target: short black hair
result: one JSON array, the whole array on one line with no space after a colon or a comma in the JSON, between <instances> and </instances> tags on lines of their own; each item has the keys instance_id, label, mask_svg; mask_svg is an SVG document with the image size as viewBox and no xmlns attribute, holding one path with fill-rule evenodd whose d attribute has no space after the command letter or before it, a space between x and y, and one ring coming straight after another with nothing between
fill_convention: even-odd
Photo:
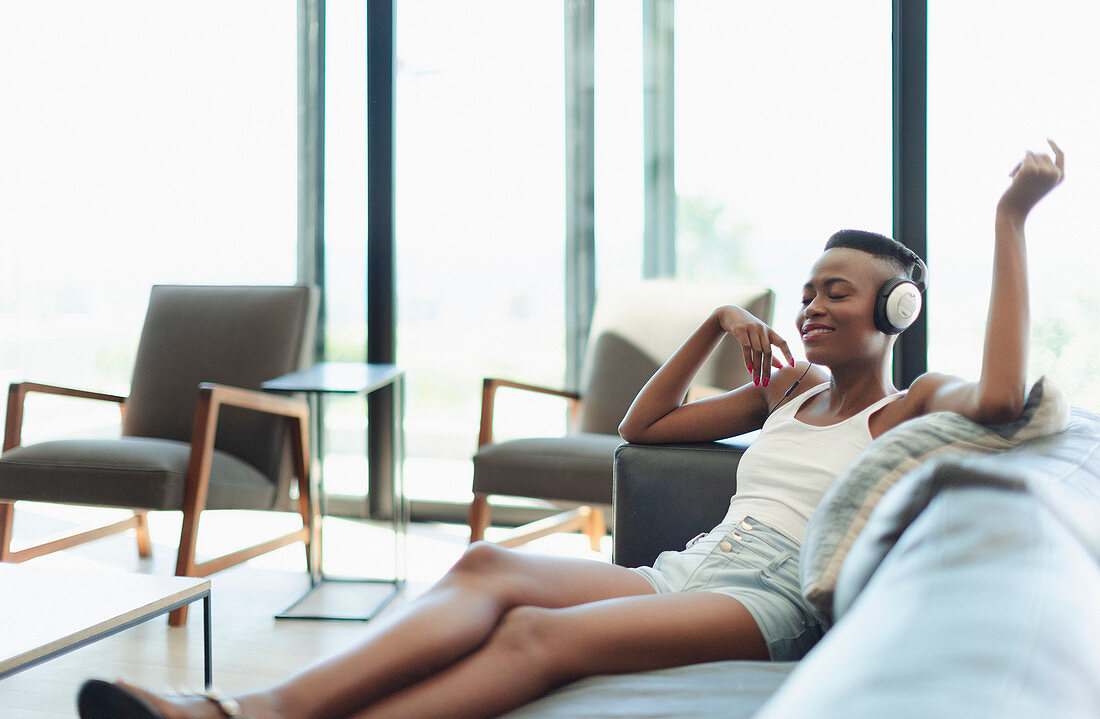
<instances>
[{"instance_id":1,"label":"short black hair","mask_svg":"<svg viewBox=\"0 0 1100 719\"><path fill-rule=\"evenodd\" d=\"M889 261L902 274L923 286L927 272L923 261L910 249L896 240L875 232L850 229L844 229L833 234L825 243L825 250L836 248L847 248L859 250Z\"/></svg>"}]
</instances>

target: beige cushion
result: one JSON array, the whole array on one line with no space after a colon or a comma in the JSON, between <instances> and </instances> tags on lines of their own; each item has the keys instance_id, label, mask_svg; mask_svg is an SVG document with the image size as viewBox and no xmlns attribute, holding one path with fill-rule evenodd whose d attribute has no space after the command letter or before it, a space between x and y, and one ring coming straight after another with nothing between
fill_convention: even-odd
<instances>
[{"instance_id":1,"label":"beige cushion","mask_svg":"<svg viewBox=\"0 0 1100 719\"><path fill-rule=\"evenodd\" d=\"M582 373L580 392L584 399L578 429L583 432L616 434L618 425L638 392L654 373L715 308L730 304L740 305L769 324L772 320L775 293L763 286L688 282L671 280L648 280L640 282L613 284L601 288L593 320ZM697 374L695 382L727 391L752 380L746 369L740 346L731 337L725 337Z\"/></svg>"},{"instance_id":2,"label":"beige cushion","mask_svg":"<svg viewBox=\"0 0 1100 719\"><path fill-rule=\"evenodd\" d=\"M885 433L869 445L831 484L809 522L800 551L800 575L803 594L824 618L832 616L833 595L841 566L853 543L884 493L904 475L935 456L993 453L1009 449L1026 440L1062 431L1069 420L1069 402L1063 391L1050 379L1043 377L1031 388L1021 416L1011 422L998 425L980 425L954 413L938 412L907 421Z\"/></svg>"}]
</instances>

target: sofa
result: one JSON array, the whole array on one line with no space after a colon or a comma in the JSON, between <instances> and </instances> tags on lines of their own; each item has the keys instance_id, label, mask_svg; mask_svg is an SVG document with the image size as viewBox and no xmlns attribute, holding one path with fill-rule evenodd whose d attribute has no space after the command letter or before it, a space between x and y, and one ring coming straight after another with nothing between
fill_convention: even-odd
<instances>
[{"instance_id":1,"label":"sofa","mask_svg":"<svg viewBox=\"0 0 1100 719\"><path fill-rule=\"evenodd\" d=\"M946 452L917 464L883 495L845 557L830 606L835 621L821 642L800 662L719 662L630 675L593 677L571 684L507 715L511 719L610 717L904 718L909 717L1100 717L1100 416L1074 408L1063 431L1025 440L1007 451L966 455ZM627 567L650 563L661 550L680 547L721 520L734 489L736 466L751 437L715 443L647 446L622 444L615 455L614 562Z\"/></svg>"}]
</instances>

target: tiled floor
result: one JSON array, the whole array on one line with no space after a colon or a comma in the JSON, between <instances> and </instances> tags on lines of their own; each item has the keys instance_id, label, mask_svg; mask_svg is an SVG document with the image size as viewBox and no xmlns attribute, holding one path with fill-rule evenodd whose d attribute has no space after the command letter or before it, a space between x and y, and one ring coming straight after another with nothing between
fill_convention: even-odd
<instances>
[{"instance_id":1,"label":"tiled floor","mask_svg":"<svg viewBox=\"0 0 1100 719\"><path fill-rule=\"evenodd\" d=\"M214 681L221 690L233 692L263 684L349 645L370 628L371 623L273 619L308 587L301 545L294 545L212 576ZM4 719L70 719L75 716L74 695L81 682L88 677L125 678L153 688L201 687L203 658L201 610L196 604L187 628L171 630L161 617L0 681L0 716ZM168 513L151 515L154 556L149 562L138 561L132 535L119 535L79 548L31 560L41 566L110 572L131 571L171 575L179 526L178 514ZM325 531L326 571L335 575L383 576L392 569L392 535L386 525L328 519ZM409 585L375 622L383 619L440 577L460 555L467 541L465 526L415 523L409 533ZM294 516L268 513L223 512L207 514L200 532L200 557L247 543L253 537L273 536L294 526ZM58 532L78 523L93 525L109 511L20 504L16 513L15 543ZM529 544L524 550L609 561L610 540L606 539L603 553L592 552L581 535L555 535ZM17 616L0 617L0 632L4 623L20 621ZM19 592L18 587L0 587L0 591Z\"/></svg>"}]
</instances>

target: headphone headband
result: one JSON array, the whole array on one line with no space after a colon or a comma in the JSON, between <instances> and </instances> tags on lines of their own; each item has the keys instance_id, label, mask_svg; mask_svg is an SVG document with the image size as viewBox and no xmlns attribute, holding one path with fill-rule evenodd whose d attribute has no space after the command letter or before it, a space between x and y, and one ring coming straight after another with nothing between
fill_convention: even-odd
<instances>
[{"instance_id":1,"label":"headphone headband","mask_svg":"<svg viewBox=\"0 0 1100 719\"><path fill-rule=\"evenodd\" d=\"M928 271L926 263L914 252L909 248L902 245L908 260L908 265L907 269L910 279L919 289L922 293L926 290Z\"/></svg>"},{"instance_id":2,"label":"headphone headband","mask_svg":"<svg viewBox=\"0 0 1100 719\"><path fill-rule=\"evenodd\" d=\"M927 277L928 273L927 266L921 258L914 253L913 256L913 261L909 269L910 278L918 287L923 294L927 286Z\"/></svg>"}]
</instances>

